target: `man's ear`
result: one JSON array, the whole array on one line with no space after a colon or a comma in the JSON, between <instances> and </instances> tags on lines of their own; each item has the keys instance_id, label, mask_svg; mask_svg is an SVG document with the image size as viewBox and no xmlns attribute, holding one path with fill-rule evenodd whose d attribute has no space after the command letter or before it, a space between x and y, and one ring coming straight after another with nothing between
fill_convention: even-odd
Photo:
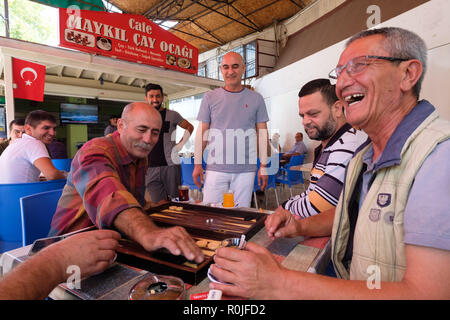
<instances>
[{"instance_id":1,"label":"man's ear","mask_svg":"<svg viewBox=\"0 0 450 320\"><path fill-rule=\"evenodd\" d=\"M119 133L123 133L122 132L126 125L123 119L124 118L119 118L117 121L117 129Z\"/></svg>"},{"instance_id":2,"label":"man's ear","mask_svg":"<svg viewBox=\"0 0 450 320\"><path fill-rule=\"evenodd\" d=\"M343 105L342 101L341 100L337 100L331 107L332 114L334 117L334 119L336 119L344 116Z\"/></svg>"},{"instance_id":3,"label":"man's ear","mask_svg":"<svg viewBox=\"0 0 450 320\"><path fill-rule=\"evenodd\" d=\"M32 131L32 126L30 124L26 124L25 123L24 128L26 134L31 135Z\"/></svg>"},{"instance_id":4,"label":"man's ear","mask_svg":"<svg viewBox=\"0 0 450 320\"><path fill-rule=\"evenodd\" d=\"M400 83L400 87L402 91L407 92L411 90L416 84L419 80L421 76L423 71L423 67L421 62L420 61L416 59L406 61L402 62L403 66L403 73L402 78Z\"/></svg>"}]
</instances>

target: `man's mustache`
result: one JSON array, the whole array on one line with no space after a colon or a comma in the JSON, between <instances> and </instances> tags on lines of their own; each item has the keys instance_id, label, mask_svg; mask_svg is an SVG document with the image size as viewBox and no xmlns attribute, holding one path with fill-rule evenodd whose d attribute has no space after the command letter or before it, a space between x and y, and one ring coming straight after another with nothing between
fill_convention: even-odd
<instances>
[{"instance_id":1,"label":"man's mustache","mask_svg":"<svg viewBox=\"0 0 450 320\"><path fill-rule=\"evenodd\" d=\"M152 145L144 142L139 142L134 145L136 147L137 147L150 151L152 149Z\"/></svg>"}]
</instances>

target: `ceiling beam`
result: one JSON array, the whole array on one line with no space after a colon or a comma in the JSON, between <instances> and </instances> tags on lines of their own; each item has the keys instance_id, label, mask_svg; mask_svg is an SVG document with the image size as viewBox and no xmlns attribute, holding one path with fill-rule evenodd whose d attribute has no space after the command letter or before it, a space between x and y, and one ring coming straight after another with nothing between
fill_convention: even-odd
<instances>
[{"instance_id":1,"label":"ceiling beam","mask_svg":"<svg viewBox=\"0 0 450 320\"><path fill-rule=\"evenodd\" d=\"M215 39L223 45L227 43L222 39L221 39L213 34L212 32L208 30L200 24L194 20L192 20L191 23L192 23L205 32Z\"/></svg>"},{"instance_id":2,"label":"ceiling beam","mask_svg":"<svg viewBox=\"0 0 450 320\"><path fill-rule=\"evenodd\" d=\"M302 9L306 7L306 4L301 0L290 0L290 2L291 2L301 9ZM297 1L301 3L300 4L298 3L297 2Z\"/></svg>"},{"instance_id":3,"label":"ceiling beam","mask_svg":"<svg viewBox=\"0 0 450 320\"><path fill-rule=\"evenodd\" d=\"M224 42L220 42L211 40L197 35L180 30L177 28L172 28L173 31L179 32L184 34L189 35L196 38L209 42L219 45L221 45L220 46L225 44Z\"/></svg>"},{"instance_id":4,"label":"ceiling beam","mask_svg":"<svg viewBox=\"0 0 450 320\"><path fill-rule=\"evenodd\" d=\"M228 5L232 8L240 15L249 22L256 28L261 29L260 26L258 26L252 21L248 18L246 14L244 14L234 6L233 5L233 4Z\"/></svg>"},{"instance_id":5,"label":"ceiling beam","mask_svg":"<svg viewBox=\"0 0 450 320\"><path fill-rule=\"evenodd\" d=\"M197 2L196 3L201 6L218 14L231 20L248 28L256 32L260 30L238 20L216 10L212 7L210 7L204 4L197 0Z\"/></svg>"}]
</instances>

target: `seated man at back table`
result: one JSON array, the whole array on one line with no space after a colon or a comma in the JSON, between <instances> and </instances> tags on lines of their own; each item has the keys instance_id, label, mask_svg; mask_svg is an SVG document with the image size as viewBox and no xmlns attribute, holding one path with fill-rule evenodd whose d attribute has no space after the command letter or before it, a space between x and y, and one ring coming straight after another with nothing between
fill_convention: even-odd
<instances>
[{"instance_id":1,"label":"seated man at back table","mask_svg":"<svg viewBox=\"0 0 450 320\"><path fill-rule=\"evenodd\" d=\"M295 140L296 142L292 148L288 151L284 153L281 159L287 162L289 162L292 157L296 155L305 155L306 157L307 151L308 153L307 148L304 142L303 141L303 135L301 132L297 132L295 136Z\"/></svg>"},{"instance_id":2,"label":"seated man at back table","mask_svg":"<svg viewBox=\"0 0 450 320\"><path fill-rule=\"evenodd\" d=\"M29 113L25 120L25 133L5 150L0 157L0 183L19 183L38 182L41 172L47 180L63 179L66 178L66 172L55 169L45 145L49 145L55 137L56 119L48 112L41 110L36 110Z\"/></svg>"},{"instance_id":3,"label":"seated man at back table","mask_svg":"<svg viewBox=\"0 0 450 320\"><path fill-rule=\"evenodd\" d=\"M287 200L266 220L266 225L270 235L274 237L277 232L280 237L283 232L277 229L287 220L294 219L294 216L302 218L310 217L326 211L332 219L342 188L346 167L356 149L367 140L367 136L364 132L354 129L346 120L343 110L343 104L338 99L335 92L335 86L327 79L317 79L309 82L302 87L299 93L299 113L306 131L310 139L322 141L320 145L315 149L309 187L306 191Z\"/></svg>"},{"instance_id":4,"label":"seated man at back table","mask_svg":"<svg viewBox=\"0 0 450 320\"><path fill-rule=\"evenodd\" d=\"M17 139L21 138L23 134L25 131L24 129L25 119L21 118L19 119L15 119L10 122L9 126L9 130L10 138L2 142L0 142L0 155L2 154L5 149Z\"/></svg>"},{"instance_id":5,"label":"seated man at back table","mask_svg":"<svg viewBox=\"0 0 450 320\"><path fill-rule=\"evenodd\" d=\"M58 235L94 225L101 229L116 229L124 235L140 244L145 249L150 251L166 247L172 254L177 255L183 254L188 260L203 261L203 254L183 227L161 228L157 227L143 211L146 204L144 197L145 191L145 175L148 167L147 156L156 143L158 139L162 123L161 116L157 110L144 102L136 102L128 105L123 110L122 117L118 121L118 130L111 135L93 139L84 144L74 157L68 179L57 207L51 226L50 235Z\"/></svg>"}]
</instances>

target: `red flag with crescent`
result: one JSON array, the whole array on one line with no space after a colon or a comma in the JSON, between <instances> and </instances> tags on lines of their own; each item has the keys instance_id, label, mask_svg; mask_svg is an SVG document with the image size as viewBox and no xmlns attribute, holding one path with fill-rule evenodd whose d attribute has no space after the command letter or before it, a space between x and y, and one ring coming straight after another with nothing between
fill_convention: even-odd
<instances>
[{"instance_id":1,"label":"red flag with crescent","mask_svg":"<svg viewBox=\"0 0 450 320\"><path fill-rule=\"evenodd\" d=\"M42 102L44 97L45 77L45 65L42 65L23 60L12 58L13 86L13 92L14 98L19 98L31 100L38 101Z\"/></svg>"}]
</instances>

